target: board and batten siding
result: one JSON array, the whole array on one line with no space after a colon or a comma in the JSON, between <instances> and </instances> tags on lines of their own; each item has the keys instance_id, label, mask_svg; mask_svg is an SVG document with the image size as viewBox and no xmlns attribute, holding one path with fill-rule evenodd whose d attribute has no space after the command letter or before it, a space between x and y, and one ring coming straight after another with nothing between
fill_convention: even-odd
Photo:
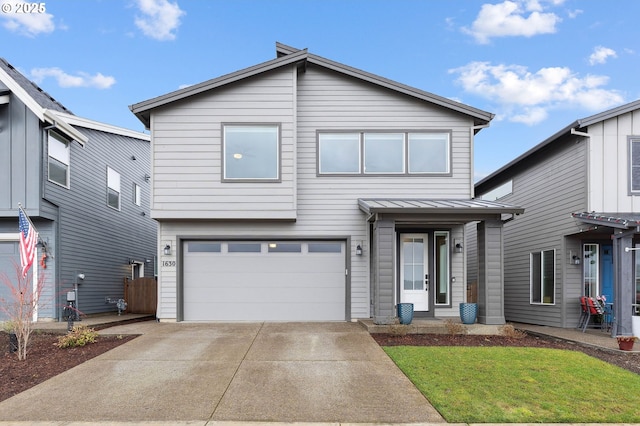
<instances>
[{"instance_id":1,"label":"board and batten siding","mask_svg":"<svg viewBox=\"0 0 640 426\"><path fill-rule=\"evenodd\" d=\"M216 90L197 95L162 108L152 114L153 176L152 217L159 219L276 219L294 220L296 215L295 158L295 92L296 66L291 66L261 74ZM280 125L281 143L281 182L222 182L222 124L238 124L242 123L267 123Z\"/></svg>"},{"instance_id":2,"label":"board and batten siding","mask_svg":"<svg viewBox=\"0 0 640 426\"><path fill-rule=\"evenodd\" d=\"M579 232L579 225L571 216L571 212L584 211L587 205L587 142L581 137L571 136L568 140L558 141L551 147L542 151L534 161L523 165L521 169L513 178L513 192L499 201L525 207L525 213L504 225L505 317L507 321L530 323L559 327L577 325L579 314L578 298L581 293L581 279L575 280L580 273L582 265L573 265L568 262L567 244L565 236ZM555 303L551 305L530 304L530 253L555 249L556 273Z\"/></svg>"},{"instance_id":3,"label":"board and batten siding","mask_svg":"<svg viewBox=\"0 0 640 426\"><path fill-rule=\"evenodd\" d=\"M179 238L214 236L218 238L303 238L350 239L351 264L346 266L350 274L351 319L370 317L370 308L368 223L366 215L358 207L358 198L386 197L435 198L470 198L472 193L470 132L471 118L308 63L306 72L297 75L294 67L268 73L162 109L152 114L153 150L153 215L160 220L159 243L176 247ZM452 174L448 176L317 176L317 130L399 130L433 130L450 131L452 135ZM282 124L283 174L281 183L249 184L221 183L220 122L278 122ZM167 319L178 318L177 306L180 264L160 267L159 318ZM268 219L289 218L293 214L296 221L189 221L169 219ZM363 245L364 256L354 256L355 246ZM177 260L175 249L170 257L161 256L161 260ZM243 96L248 93L264 93L262 97ZM183 191L188 191L189 197L182 197Z\"/></svg>"},{"instance_id":4,"label":"board and batten siding","mask_svg":"<svg viewBox=\"0 0 640 426\"><path fill-rule=\"evenodd\" d=\"M640 197L629 195L629 156L628 136L640 136L640 110L635 110L594 124L588 127L590 138L589 167L589 205L586 211L605 212L640 212Z\"/></svg>"}]
</instances>

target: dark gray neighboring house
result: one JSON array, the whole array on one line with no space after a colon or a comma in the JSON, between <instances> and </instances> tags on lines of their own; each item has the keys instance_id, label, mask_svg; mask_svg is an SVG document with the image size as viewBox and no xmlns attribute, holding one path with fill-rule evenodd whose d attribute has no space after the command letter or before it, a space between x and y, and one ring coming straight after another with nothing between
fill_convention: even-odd
<instances>
[{"instance_id":1,"label":"dark gray neighboring house","mask_svg":"<svg viewBox=\"0 0 640 426\"><path fill-rule=\"evenodd\" d=\"M493 118L493 114L278 43L275 59L130 106L131 110L152 132L152 217L158 220L161 257L158 288L158 318L165 321L250 320L307 321L349 321L372 318L377 324L394 321L397 303L413 303L416 317L458 317L458 305L466 299L466 263L464 224L480 220L482 249L479 321L494 324L504 324L502 297L502 217L522 212L519 207L473 199L473 138Z\"/></svg>"},{"instance_id":2,"label":"dark gray neighboring house","mask_svg":"<svg viewBox=\"0 0 640 426\"><path fill-rule=\"evenodd\" d=\"M615 319L612 333L632 334L634 304L640 303L640 257L636 250L640 248L640 100L573 122L535 147L476 184L476 196L482 199L513 203L525 207L527 213L504 226L505 268L505 318L510 321L566 328L577 327L580 315L579 297L584 296L596 297L604 294L613 309Z\"/></svg>"},{"instance_id":3,"label":"dark gray neighboring house","mask_svg":"<svg viewBox=\"0 0 640 426\"><path fill-rule=\"evenodd\" d=\"M75 116L4 60L0 60L0 221L0 272L15 277L14 264L19 264L18 223L18 205L21 204L39 232L40 238L36 259L31 271L46 281L38 309L38 320L61 319L61 304L66 302L67 292L78 288L77 302L80 312L91 314L117 310L116 305L106 303L106 298L123 298L124 277L154 276L157 223L149 216L150 178L150 139L148 135ZM7 296L7 288L0 284L0 297ZM84 273L84 279L77 278Z\"/></svg>"}]
</instances>

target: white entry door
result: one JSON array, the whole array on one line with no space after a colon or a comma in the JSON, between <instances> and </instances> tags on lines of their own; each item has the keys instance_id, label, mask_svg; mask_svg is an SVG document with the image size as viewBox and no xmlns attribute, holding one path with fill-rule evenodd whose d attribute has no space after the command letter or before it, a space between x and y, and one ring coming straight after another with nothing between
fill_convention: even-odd
<instances>
[{"instance_id":1,"label":"white entry door","mask_svg":"<svg viewBox=\"0 0 640 426\"><path fill-rule=\"evenodd\" d=\"M400 303L414 303L414 311L429 311L429 279L428 256L428 234L401 234L400 261L400 277L401 281L400 290Z\"/></svg>"}]
</instances>

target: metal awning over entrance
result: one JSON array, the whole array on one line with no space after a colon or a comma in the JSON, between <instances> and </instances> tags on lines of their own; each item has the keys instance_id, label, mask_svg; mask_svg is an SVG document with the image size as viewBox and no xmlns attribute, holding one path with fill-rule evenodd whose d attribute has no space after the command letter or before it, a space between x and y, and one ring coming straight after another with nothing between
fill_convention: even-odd
<instances>
[{"instance_id":1,"label":"metal awning over entrance","mask_svg":"<svg viewBox=\"0 0 640 426\"><path fill-rule=\"evenodd\" d=\"M478 199L435 199L413 198L368 198L366 199L358 199L358 203L361 210L368 214L384 213L395 214L436 214L480 216L484 215L501 214L523 214L524 208L503 203Z\"/></svg>"},{"instance_id":2,"label":"metal awning over entrance","mask_svg":"<svg viewBox=\"0 0 640 426\"><path fill-rule=\"evenodd\" d=\"M581 221L582 222L590 224L620 229L630 229L640 227L640 214L626 213L599 213L593 212L589 213L585 212L579 213L572 213L572 217Z\"/></svg>"}]
</instances>

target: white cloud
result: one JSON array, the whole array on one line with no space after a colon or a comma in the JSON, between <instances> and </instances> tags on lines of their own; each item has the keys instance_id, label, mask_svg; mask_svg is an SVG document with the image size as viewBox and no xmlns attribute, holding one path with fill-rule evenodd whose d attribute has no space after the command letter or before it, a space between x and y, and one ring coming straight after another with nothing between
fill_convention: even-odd
<instances>
[{"instance_id":1,"label":"white cloud","mask_svg":"<svg viewBox=\"0 0 640 426\"><path fill-rule=\"evenodd\" d=\"M42 33L50 33L54 31L56 27L53 21L53 15L46 13L0 13L0 17L4 20L3 26L8 30L30 37L34 37Z\"/></svg>"},{"instance_id":2,"label":"white cloud","mask_svg":"<svg viewBox=\"0 0 640 426\"><path fill-rule=\"evenodd\" d=\"M493 65L488 62L472 62L464 66L449 70L449 73L457 75L456 82L462 86L465 91L499 104L505 119L532 125L540 122L547 118L549 110L570 106L576 106L595 111L625 102L623 97L618 91L602 89L608 82L608 77L594 75L580 76L565 67L555 67L543 68L535 72L530 72L526 67L517 65Z\"/></svg>"},{"instance_id":3,"label":"white cloud","mask_svg":"<svg viewBox=\"0 0 640 426\"><path fill-rule=\"evenodd\" d=\"M172 3L167 0L137 0L137 5L143 15L135 18L135 25L147 36L162 41L175 39L175 32L180 25L180 18L187 13L180 9L177 3Z\"/></svg>"},{"instance_id":4,"label":"white cloud","mask_svg":"<svg viewBox=\"0 0 640 426\"><path fill-rule=\"evenodd\" d=\"M606 62L609 57L616 58L618 54L612 49L601 46L595 47L593 53L589 57L589 63L592 65L598 64L602 64L606 63Z\"/></svg>"},{"instance_id":5,"label":"white cloud","mask_svg":"<svg viewBox=\"0 0 640 426\"><path fill-rule=\"evenodd\" d=\"M66 88L77 87L87 87L101 89L107 89L116 83L115 77L107 76L100 73L93 75L82 72L77 73L77 75L69 75L59 68L55 67L52 68L38 68L32 69L30 74L33 80L39 84L47 77L51 77L55 79L60 87Z\"/></svg>"},{"instance_id":6,"label":"white cloud","mask_svg":"<svg viewBox=\"0 0 640 426\"><path fill-rule=\"evenodd\" d=\"M513 1L507 0L498 4L483 4L479 13L471 28L462 28L463 32L472 35L478 43L484 44L489 43L490 39L496 37L519 36L530 37L540 34L556 33L556 26L562 19L554 13L544 13L544 2L535 0L517 0ZM561 3L556 1L554 5Z\"/></svg>"}]
</instances>

